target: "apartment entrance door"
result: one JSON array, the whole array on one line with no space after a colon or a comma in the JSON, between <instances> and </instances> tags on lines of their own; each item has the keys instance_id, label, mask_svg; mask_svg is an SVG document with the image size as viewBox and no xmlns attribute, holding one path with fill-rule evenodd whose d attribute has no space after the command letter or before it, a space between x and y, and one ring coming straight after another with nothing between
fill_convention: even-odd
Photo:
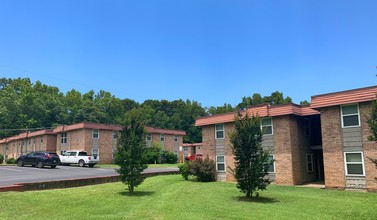
<instances>
[{"instance_id":1,"label":"apartment entrance door","mask_svg":"<svg viewBox=\"0 0 377 220\"><path fill-rule=\"evenodd\" d=\"M324 168L323 155L323 151L321 150L315 150L313 151L314 155L314 162L316 178L316 181L324 181Z\"/></svg>"}]
</instances>

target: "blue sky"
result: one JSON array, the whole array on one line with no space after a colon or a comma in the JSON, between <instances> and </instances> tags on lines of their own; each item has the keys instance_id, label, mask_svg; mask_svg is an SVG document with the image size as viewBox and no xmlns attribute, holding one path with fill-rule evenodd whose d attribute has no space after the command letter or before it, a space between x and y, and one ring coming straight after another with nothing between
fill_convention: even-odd
<instances>
[{"instance_id":1,"label":"blue sky","mask_svg":"<svg viewBox=\"0 0 377 220\"><path fill-rule=\"evenodd\" d=\"M76 0L72 1L0 0L0 77L29 77L33 81L39 80L43 83L59 87L63 93L73 88L83 93L93 89L97 92L102 89L120 98L129 98L141 102L147 99L187 99L199 101L203 107L222 105L226 103L237 105L243 96L259 93L263 96L278 90L291 97L296 104L314 95L375 85L377 81L377 1L321 0L314 1L304 0L265 0L234 1L226 0L115 0Z\"/></svg>"}]
</instances>

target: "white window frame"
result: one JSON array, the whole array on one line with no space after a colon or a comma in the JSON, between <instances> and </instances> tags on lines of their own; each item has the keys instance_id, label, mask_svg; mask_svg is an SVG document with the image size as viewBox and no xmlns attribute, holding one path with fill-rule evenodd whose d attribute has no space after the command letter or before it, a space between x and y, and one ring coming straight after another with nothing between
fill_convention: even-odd
<instances>
[{"instance_id":1,"label":"white window frame","mask_svg":"<svg viewBox=\"0 0 377 220\"><path fill-rule=\"evenodd\" d=\"M113 140L117 140L118 139L119 131L113 131Z\"/></svg>"},{"instance_id":2,"label":"white window frame","mask_svg":"<svg viewBox=\"0 0 377 220\"><path fill-rule=\"evenodd\" d=\"M225 155L216 155L216 171L219 172L226 172L226 160ZM218 164L224 164L224 170L218 170ZM224 159L224 161L222 162L218 162L218 157L223 157Z\"/></svg>"},{"instance_id":3,"label":"white window frame","mask_svg":"<svg viewBox=\"0 0 377 220\"><path fill-rule=\"evenodd\" d=\"M365 176L365 168L363 152L361 151L356 151L352 152L344 152L344 163L346 176ZM360 164L362 165L362 169L363 173L361 174L348 174L347 164ZM361 162L347 162L346 159L347 157L346 156L347 154L351 154L352 153L360 153L361 155Z\"/></svg>"},{"instance_id":4,"label":"white window frame","mask_svg":"<svg viewBox=\"0 0 377 220\"><path fill-rule=\"evenodd\" d=\"M359 104L357 103L353 104L342 105L340 106L341 114L341 120L342 128L346 128L359 127L361 126L360 117L360 113ZM356 115L358 116L358 125L346 126L344 126L344 116L353 116ZM343 107L346 106L354 106L352 105L356 105L357 109L357 115L356 113L344 115L343 112Z\"/></svg>"},{"instance_id":5,"label":"white window frame","mask_svg":"<svg viewBox=\"0 0 377 220\"><path fill-rule=\"evenodd\" d=\"M274 130L273 127L273 121L272 117L264 117L266 118L262 118L261 121L261 126L262 134L267 136L272 135L273 135L274 132L272 131ZM264 128L267 127L268 127L271 126L271 134L265 134L264 132ZM271 121L271 125L263 125L263 120L264 120L266 119L270 119Z\"/></svg>"},{"instance_id":6,"label":"white window frame","mask_svg":"<svg viewBox=\"0 0 377 220\"><path fill-rule=\"evenodd\" d=\"M66 144L67 142L67 135L68 137L67 132L62 132L61 135L61 144Z\"/></svg>"},{"instance_id":7,"label":"white window frame","mask_svg":"<svg viewBox=\"0 0 377 220\"><path fill-rule=\"evenodd\" d=\"M152 134L151 133L147 133L146 136L146 141L152 141Z\"/></svg>"},{"instance_id":8,"label":"white window frame","mask_svg":"<svg viewBox=\"0 0 377 220\"><path fill-rule=\"evenodd\" d=\"M117 152L117 149L112 149L112 159L115 159L114 154L118 153Z\"/></svg>"},{"instance_id":9,"label":"white window frame","mask_svg":"<svg viewBox=\"0 0 377 220\"><path fill-rule=\"evenodd\" d=\"M160 142L165 142L165 134L160 134Z\"/></svg>"},{"instance_id":10,"label":"white window frame","mask_svg":"<svg viewBox=\"0 0 377 220\"><path fill-rule=\"evenodd\" d=\"M270 154L270 156L272 156L273 161L274 159L273 166L273 170L274 168L273 172L267 172L270 174L275 174L276 172L275 159L275 158L274 154Z\"/></svg>"},{"instance_id":11,"label":"white window frame","mask_svg":"<svg viewBox=\"0 0 377 220\"><path fill-rule=\"evenodd\" d=\"M306 160L307 172L309 173L313 173L314 171L314 167L313 154L306 154ZM308 157L309 155L311 159L310 164L311 164L309 167L309 162Z\"/></svg>"},{"instance_id":12,"label":"white window frame","mask_svg":"<svg viewBox=\"0 0 377 220\"><path fill-rule=\"evenodd\" d=\"M100 133L99 129L93 129L92 132L92 138L95 139L99 139L100 137ZM94 136L96 133L97 137ZM98 132L95 132L96 131Z\"/></svg>"},{"instance_id":13,"label":"white window frame","mask_svg":"<svg viewBox=\"0 0 377 220\"><path fill-rule=\"evenodd\" d=\"M225 131L224 126L224 124L215 124L215 139L224 139L225 138L225 134L224 129ZM223 132L223 137L221 138L217 137L217 132ZM217 130L217 125L222 125L222 129Z\"/></svg>"},{"instance_id":14,"label":"white window frame","mask_svg":"<svg viewBox=\"0 0 377 220\"><path fill-rule=\"evenodd\" d=\"M97 159L101 158L100 157L100 149L99 148L97 149L92 148L92 152L91 156L94 157L94 151L97 150Z\"/></svg>"},{"instance_id":15,"label":"white window frame","mask_svg":"<svg viewBox=\"0 0 377 220\"><path fill-rule=\"evenodd\" d=\"M183 149L184 158L186 158L188 155L188 147L186 146L184 146Z\"/></svg>"},{"instance_id":16,"label":"white window frame","mask_svg":"<svg viewBox=\"0 0 377 220\"><path fill-rule=\"evenodd\" d=\"M178 135L174 135L173 139L174 137L174 142L177 143L178 141Z\"/></svg>"}]
</instances>

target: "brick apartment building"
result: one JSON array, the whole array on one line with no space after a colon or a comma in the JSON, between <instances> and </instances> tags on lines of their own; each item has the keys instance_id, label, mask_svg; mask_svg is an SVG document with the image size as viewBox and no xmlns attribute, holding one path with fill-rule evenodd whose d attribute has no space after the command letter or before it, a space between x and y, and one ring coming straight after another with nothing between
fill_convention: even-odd
<instances>
[{"instance_id":1,"label":"brick apartment building","mask_svg":"<svg viewBox=\"0 0 377 220\"><path fill-rule=\"evenodd\" d=\"M366 139L370 134L366 118L370 113L372 101L376 99L377 86L315 96L312 97L311 106L301 106L294 104L286 104L273 106L265 105L253 106L245 110L251 115L259 115L262 119L262 127L264 132L262 146L273 151L271 158L275 159L274 165L269 168L269 177L278 184L289 185L298 185L309 182L319 181L324 182L327 188L351 188L377 190L377 183L374 179L377 175L377 170L372 162L368 158L377 158L377 144ZM218 181L233 181L233 177L228 171L228 167L235 167L228 134L233 130L234 112L222 114L199 118L196 121L196 125L202 128L203 143L202 148L202 154L207 155L216 161Z\"/></svg>"},{"instance_id":2,"label":"brick apartment building","mask_svg":"<svg viewBox=\"0 0 377 220\"><path fill-rule=\"evenodd\" d=\"M101 163L112 163L117 144L118 133L124 128L118 125L111 125L92 123L77 123L79 124L57 126L59 127L52 130L43 130L27 133L22 133L19 135L0 140L0 154L4 155L5 159L14 158L32 151L53 151L61 154L66 151L73 150L83 150L94 156L99 157ZM161 143L165 150L178 153L179 146L182 146L183 142L183 136L187 134L185 131L169 130L146 127L147 134L146 143L149 147L153 141Z\"/></svg>"}]
</instances>

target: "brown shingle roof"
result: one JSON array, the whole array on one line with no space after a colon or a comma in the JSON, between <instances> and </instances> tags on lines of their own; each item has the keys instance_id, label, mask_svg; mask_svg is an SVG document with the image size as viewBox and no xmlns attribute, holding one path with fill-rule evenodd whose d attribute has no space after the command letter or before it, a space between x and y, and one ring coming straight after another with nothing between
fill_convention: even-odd
<instances>
[{"instance_id":1,"label":"brown shingle roof","mask_svg":"<svg viewBox=\"0 0 377 220\"><path fill-rule=\"evenodd\" d=\"M324 107L340 105L356 103L363 102L371 101L376 99L377 90L377 86L370 86L372 87L368 87L350 90L338 92L319 95L315 96L312 96L311 108L315 108L316 109Z\"/></svg>"},{"instance_id":2,"label":"brown shingle roof","mask_svg":"<svg viewBox=\"0 0 377 220\"><path fill-rule=\"evenodd\" d=\"M302 107L298 105L289 103L290 104L284 104L280 105L270 106L266 104L256 106L248 107L247 111L249 115L257 115L261 117L269 117L285 115L292 115L290 114L302 116L314 115L318 115L320 113L316 110L311 109L308 106ZM210 116L198 118L196 121L195 126L200 126L223 123L233 122L235 114L234 112L222 114Z\"/></svg>"},{"instance_id":3,"label":"brown shingle roof","mask_svg":"<svg viewBox=\"0 0 377 220\"><path fill-rule=\"evenodd\" d=\"M186 134L186 132L185 131L175 130L170 130L157 128L149 127L147 125L146 130L148 133L163 134L178 135L185 136Z\"/></svg>"}]
</instances>

